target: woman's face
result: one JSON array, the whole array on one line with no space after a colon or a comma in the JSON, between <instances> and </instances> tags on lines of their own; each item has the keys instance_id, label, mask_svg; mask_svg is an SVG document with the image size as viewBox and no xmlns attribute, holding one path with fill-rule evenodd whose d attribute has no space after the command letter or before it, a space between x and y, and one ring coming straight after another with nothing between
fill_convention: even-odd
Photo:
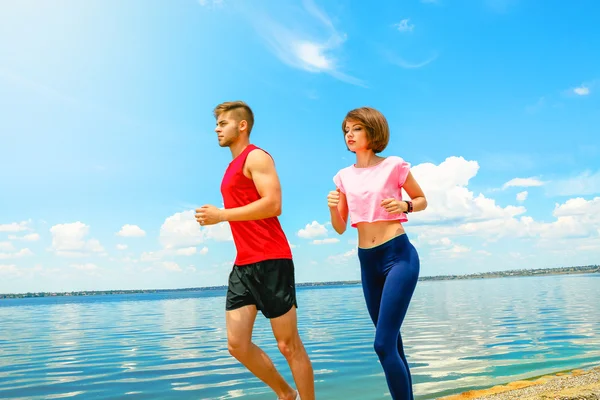
<instances>
[{"instance_id":1,"label":"woman's face","mask_svg":"<svg viewBox=\"0 0 600 400\"><path fill-rule=\"evenodd\" d=\"M369 145L368 141L367 132L363 124L358 121L352 120L347 120L345 124L345 140L349 150L356 153L358 151L364 151L368 149Z\"/></svg>"}]
</instances>

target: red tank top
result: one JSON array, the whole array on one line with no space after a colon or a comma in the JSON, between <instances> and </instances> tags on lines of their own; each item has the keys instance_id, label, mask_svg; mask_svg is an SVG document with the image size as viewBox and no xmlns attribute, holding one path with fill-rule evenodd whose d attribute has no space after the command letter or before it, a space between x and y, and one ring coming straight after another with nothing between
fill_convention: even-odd
<instances>
[{"instance_id":1,"label":"red tank top","mask_svg":"<svg viewBox=\"0 0 600 400\"><path fill-rule=\"evenodd\" d=\"M245 221L229 221L237 252L235 264L240 265L250 264L269 259L281 258L292 259L292 254L289 244L277 217L272 217L261 220ZM261 198L252 180L246 177L242 171L248 154L254 149L263 150L254 145L250 144L231 162L225 172L221 185L221 191L226 209L244 206Z\"/></svg>"}]
</instances>

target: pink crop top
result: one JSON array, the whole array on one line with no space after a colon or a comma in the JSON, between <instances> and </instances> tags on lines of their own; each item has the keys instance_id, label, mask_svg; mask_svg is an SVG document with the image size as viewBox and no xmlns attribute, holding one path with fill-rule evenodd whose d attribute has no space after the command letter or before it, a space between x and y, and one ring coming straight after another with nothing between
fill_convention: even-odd
<instances>
[{"instance_id":1,"label":"pink crop top","mask_svg":"<svg viewBox=\"0 0 600 400\"><path fill-rule=\"evenodd\" d=\"M405 182L411 165L398 156L388 156L378 164L364 168L358 168L353 165L342 169L334 176L333 180L337 187L347 198L351 226L355 228L358 222L370 222L386 220L398 220L405 223L408 219L406 214L390 214L380 205L382 200L389 198L395 198L402 201L401 188Z\"/></svg>"}]
</instances>

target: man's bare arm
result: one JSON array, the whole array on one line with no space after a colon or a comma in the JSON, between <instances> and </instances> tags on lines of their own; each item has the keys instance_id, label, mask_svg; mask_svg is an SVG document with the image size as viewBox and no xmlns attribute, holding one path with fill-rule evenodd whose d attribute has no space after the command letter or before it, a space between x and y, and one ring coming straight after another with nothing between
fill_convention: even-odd
<instances>
[{"instance_id":1,"label":"man's bare arm","mask_svg":"<svg viewBox=\"0 0 600 400\"><path fill-rule=\"evenodd\" d=\"M260 150L255 150L250 152L246 160L246 164L259 194L262 197L256 201L241 207L221 210L222 220L229 221L242 221L263 219L271 217L275 217L281 215L281 189L280 182L275 167L273 159L266 153Z\"/></svg>"}]
</instances>

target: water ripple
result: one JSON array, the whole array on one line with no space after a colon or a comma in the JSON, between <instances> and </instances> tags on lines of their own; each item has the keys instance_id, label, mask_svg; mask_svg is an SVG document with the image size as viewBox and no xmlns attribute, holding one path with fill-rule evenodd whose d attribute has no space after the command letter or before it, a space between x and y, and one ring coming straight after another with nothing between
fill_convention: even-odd
<instances>
[{"instance_id":1,"label":"water ripple","mask_svg":"<svg viewBox=\"0 0 600 400\"><path fill-rule=\"evenodd\" d=\"M81 298L7 300L0 303L0 398L7 399L115 398L146 399L260 399L275 396L228 353L223 312L224 292L212 292L85 297ZM411 369L416 399L427 399L571 368L585 367L600 362L600 295L596 289L600 280L595 276L541 277L419 283L402 330L404 344ZM389 398L384 376L373 349L374 328L365 308L361 287L357 286L299 288L299 330L314 367L319 399L371 400ZM255 343L263 348L289 382L294 382L285 360L277 349L269 323L259 315L254 332Z\"/></svg>"}]
</instances>

